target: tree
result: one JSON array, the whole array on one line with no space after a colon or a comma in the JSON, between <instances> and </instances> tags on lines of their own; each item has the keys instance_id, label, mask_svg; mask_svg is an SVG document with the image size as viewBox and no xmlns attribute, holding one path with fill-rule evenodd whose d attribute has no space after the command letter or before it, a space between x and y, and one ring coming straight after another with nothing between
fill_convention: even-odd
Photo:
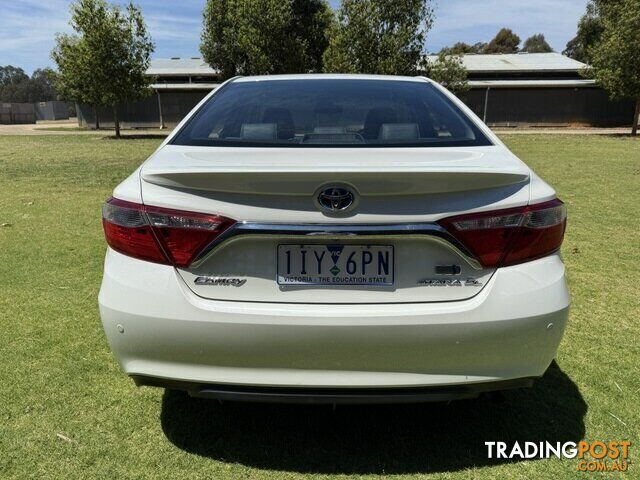
<instances>
[{"instance_id":1,"label":"tree","mask_svg":"<svg viewBox=\"0 0 640 480\"><path fill-rule=\"evenodd\" d=\"M502 28L485 48L483 53L489 54L504 53L517 53L520 42L520 37L514 33L511 29L506 28Z\"/></svg>"},{"instance_id":2,"label":"tree","mask_svg":"<svg viewBox=\"0 0 640 480\"><path fill-rule=\"evenodd\" d=\"M329 43L328 36L329 28L333 20L333 12L324 0L207 0L203 14L203 28L200 49L204 59L210 66L219 70L223 79L227 79L239 74L247 75L256 74L301 73L322 71L322 56Z\"/></svg>"},{"instance_id":3,"label":"tree","mask_svg":"<svg viewBox=\"0 0 640 480\"><path fill-rule=\"evenodd\" d=\"M596 12L593 4L587 4L587 12L583 15L579 21L576 36L567 43L565 49L562 53L567 56L583 63L590 63L590 57L588 52L591 47L596 44L602 33L603 27L600 19Z\"/></svg>"},{"instance_id":4,"label":"tree","mask_svg":"<svg viewBox=\"0 0 640 480\"><path fill-rule=\"evenodd\" d=\"M53 84L55 72L48 68L35 70L30 78L22 69L9 65L4 67L0 67L0 101L5 102L26 102L30 103L44 101L55 100L58 96Z\"/></svg>"},{"instance_id":5,"label":"tree","mask_svg":"<svg viewBox=\"0 0 640 480\"><path fill-rule=\"evenodd\" d=\"M33 73L29 81L30 87L30 96L32 102L49 101L58 99L58 93L55 87L57 77L57 73L51 68L46 68L42 69L36 69Z\"/></svg>"},{"instance_id":6,"label":"tree","mask_svg":"<svg viewBox=\"0 0 640 480\"><path fill-rule=\"evenodd\" d=\"M370 73L405 75L415 75L423 61L423 46L434 19L433 8L428 0L343 0L338 13L338 21L333 30L329 46L324 55L325 72Z\"/></svg>"},{"instance_id":7,"label":"tree","mask_svg":"<svg viewBox=\"0 0 640 480\"><path fill-rule=\"evenodd\" d=\"M9 85L14 85L23 82L29 78L22 68L11 66L13 65L8 65L0 68L0 88L3 88Z\"/></svg>"},{"instance_id":8,"label":"tree","mask_svg":"<svg viewBox=\"0 0 640 480\"><path fill-rule=\"evenodd\" d=\"M543 34L541 33L539 34L535 34L525 40L521 51L529 53L544 53L553 52L552 48L547 42Z\"/></svg>"},{"instance_id":9,"label":"tree","mask_svg":"<svg viewBox=\"0 0 640 480\"><path fill-rule=\"evenodd\" d=\"M212 67L220 70L223 80L241 74L247 75L256 74L283 73L284 68L282 61L282 50L291 48L291 37L288 31L292 16L291 2L275 0L208 0L203 13L204 21L200 50L206 62ZM297 55L301 52L290 52Z\"/></svg>"},{"instance_id":10,"label":"tree","mask_svg":"<svg viewBox=\"0 0 640 480\"><path fill-rule=\"evenodd\" d=\"M441 84L458 96L468 90L467 71L462 62L460 56L446 54L441 52L438 56L436 60L428 60L425 66L424 74L433 80Z\"/></svg>"},{"instance_id":11,"label":"tree","mask_svg":"<svg viewBox=\"0 0 640 480\"><path fill-rule=\"evenodd\" d=\"M445 47L441 49L440 53L443 53L447 55L479 54L483 53L484 49L486 48L487 44L483 42L478 42L472 45L468 44L464 42L456 42L453 46L449 47Z\"/></svg>"},{"instance_id":12,"label":"tree","mask_svg":"<svg viewBox=\"0 0 640 480\"><path fill-rule=\"evenodd\" d=\"M0 68L0 101L5 102L21 102L25 101L23 98L22 87L24 83L29 81L29 77L21 68L8 65Z\"/></svg>"},{"instance_id":13,"label":"tree","mask_svg":"<svg viewBox=\"0 0 640 480\"><path fill-rule=\"evenodd\" d=\"M61 74L57 77L56 86L64 99L91 105L94 111L95 130L100 129L98 106L102 103L101 92L102 86L93 69L95 63L87 51L86 41L81 41L77 36L60 35L56 37L57 45L52 53L52 57L57 64Z\"/></svg>"},{"instance_id":14,"label":"tree","mask_svg":"<svg viewBox=\"0 0 640 480\"><path fill-rule=\"evenodd\" d=\"M595 12L601 19L602 31L599 39L596 44L588 48L587 52L592 61L587 74L592 75L598 84L605 89L612 100L631 99L635 100L636 105L632 127L632 135L636 137L640 112L640 0L594 0L593 5Z\"/></svg>"},{"instance_id":15,"label":"tree","mask_svg":"<svg viewBox=\"0 0 640 480\"><path fill-rule=\"evenodd\" d=\"M153 79L146 75L153 49L153 43L148 35L141 10L130 3L124 11L117 6L108 4L105 0L77 0L71 7L71 17L70 24L76 34L71 35L57 35L55 48L51 54L58 67L57 86L64 98L93 105L96 117L96 128L99 128L97 106L112 107L116 137L120 139L120 127L118 105L135 101L145 97L151 93L149 88Z\"/></svg>"},{"instance_id":16,"label":"tree","mask_svg":"<svg viewBox=\"0 0 640 480\"><path fill-rule=\"evenodd\" d=\"M331 28L335 20L333 11L325 0L294 0L292 4L293 17L292 32L299 42L303 44L302 55L298 58L293 58L294 62L291 68L291 72L323 72L323 55L328 47Z\"/></svg>"}]
</instances>

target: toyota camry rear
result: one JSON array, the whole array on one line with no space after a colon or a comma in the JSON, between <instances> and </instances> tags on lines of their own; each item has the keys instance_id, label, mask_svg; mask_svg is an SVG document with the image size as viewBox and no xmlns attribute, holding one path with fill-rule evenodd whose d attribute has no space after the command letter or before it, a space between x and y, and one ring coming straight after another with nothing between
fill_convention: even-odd
<instances>
[{"instance_id":1,"label":"toyota camry rear","mask_svg":"<svg viewBox=\"0 0 640 480\"><path fill-rule=\"evenodd\" d=\"M203 100L145 163L118 187L103 206L103 225L108 246L99 301L102 320L109 343L123 370L139 384L184 389L192 395L223 399L319 402L395 402L467 398L484 391L527 386L544 373L556 354L567 320L569 301L560 249L566 225L566 207L551 188L511 152L460 100L426 78L341 75L293 75L231 79Z\"/></svg>"}]
</instances>

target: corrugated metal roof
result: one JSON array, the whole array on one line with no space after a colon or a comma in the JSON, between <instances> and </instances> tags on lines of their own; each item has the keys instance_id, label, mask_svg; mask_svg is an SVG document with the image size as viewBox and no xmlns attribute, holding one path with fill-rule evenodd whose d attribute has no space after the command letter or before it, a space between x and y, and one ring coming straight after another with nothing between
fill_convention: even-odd
<instances>
[{"instance_id":1,"label":"corrugated metal roof","mask_svg":"<svg viewBox=\"0 0 640 480\"><path fill-rule=\"evenodd\" d=\"M543 53L497 54L469 54L461 56L462 61L468 72L499 72L558 71L575 72L587 66L581 62L577 61L558 53L553 53ZM430 55L428 59L436 59L437 55Z\"/></svg>"},{"instance_id":2,"label":"corrugated metal roof","mask_svg":"<svg viewBox=\"0 0 640 480\"><path fill-rule=\"evenodd\" d=\"M473 88L565 88L586 88L596 86L595 81L587 79L567 80L550 79L548 80L472 80L468 82L469 86ZM150 86L157 91L176 91L180 90L185 91L203 90L208 91L212 90L218 87L221 83L157 83Z\"/></svg>"},{"instance_id":3,"label":"corrugated metal roof","mask_svg":"<svg viewBox=\"0 0 640 480\"><path fill-rule=\"evenodd\" d=\"M468 81L469 86L473 88L525 88L529 87L538 88L569 88L592 87L596 85L595 80L585 79L567 80L553 79L545 80L472 80Z\"/></svg>"},{"instance_id":4,"label":"corrugated metal roof","mask_svg":"<svg viewBox=\"0 0 640 480\"><path fill-rule=\"evenodd\" d=\"M218 87L221 83L157 83L151 85L151 88L162 91L167 90L212 90Z\"/></svg>"},{"instance_id":5,"label":"corrugated metal roof","mask_svg":"<svg viewBox=\"0 0 640 480\"><path fill-rule=\"evenodd\" d=\"M174 57L170 58L156 59L152 60L149 68L146 73L150 75L161 76L215 76L219 72L210 67L202 58L198 57L182 58Z\"/></svg>"},{"instance_id":6,"label":"corrugated metal roof","mask_svg":"<svg viewBox=\"0 0 640 480\"><path fill-rule=\"evenodd\" d=\"M268 80L273 81L292 80L307 79L311 80L316 79L341 79L378 81L383 80L390 80L416 82L421 82L425 81L421 77L415 76L386 75L380 74L362 74L340 73L300 73L296 74L277 74L269 75L267 79L265 76L243 76L238 78L235 82L241 83L246 82L255 82Z\"/></svg>"},{"instance_id":7,"label":"corrugated metal roof","mask_svg":"<svg viewBox=\"0 0 640 480\"><path fill-rule=\"evenodd\" d=\"M480 54L476 55L470 54L461 56L464 65L468 72L504 72L553 71L576 72L587 65L557 53L539 53L529 54L523 53L521 54L494 54L488 55ZM178 58L153 59L149 68L146 72L150 75L161 76L217 76L219 72L211 67L200 57ZM436 55L430 55L428 59L436 59Z\"/></svg>"}]
</instances>

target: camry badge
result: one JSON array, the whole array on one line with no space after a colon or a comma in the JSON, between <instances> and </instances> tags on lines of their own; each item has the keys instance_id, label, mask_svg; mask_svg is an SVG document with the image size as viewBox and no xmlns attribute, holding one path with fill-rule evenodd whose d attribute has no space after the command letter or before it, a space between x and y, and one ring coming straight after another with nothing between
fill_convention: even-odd
<instances>
[{"instance_id":1,"label":"camry badge","mask_svg":"<svg viewBox=\"0 0 640 480\"><path fill-rule=\"evenodd\" d=\"M202 276L198 276L194 282L197 285L225 286L242 287L248 280L239 278L227 277Z\"/></svg>"}]
</instances>

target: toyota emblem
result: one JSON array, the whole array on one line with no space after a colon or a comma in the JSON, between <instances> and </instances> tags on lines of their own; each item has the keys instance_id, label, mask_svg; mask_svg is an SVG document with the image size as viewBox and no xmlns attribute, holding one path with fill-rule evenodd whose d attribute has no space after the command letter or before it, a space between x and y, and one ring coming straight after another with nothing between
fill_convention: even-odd
<instances>
[{"instance_id":1,"label":"toyota emblem","mask_svg":"<svg viewBox=\"0 0 640 480\"><path fill-rule=\"evenodd\" d=\"M349 188L342 186L329 186L321 189L317 195L317 202L321 208L329 212L336 213L344 212L354 205L355 197L354 192Z\"/></svg>"}]
</instances>

